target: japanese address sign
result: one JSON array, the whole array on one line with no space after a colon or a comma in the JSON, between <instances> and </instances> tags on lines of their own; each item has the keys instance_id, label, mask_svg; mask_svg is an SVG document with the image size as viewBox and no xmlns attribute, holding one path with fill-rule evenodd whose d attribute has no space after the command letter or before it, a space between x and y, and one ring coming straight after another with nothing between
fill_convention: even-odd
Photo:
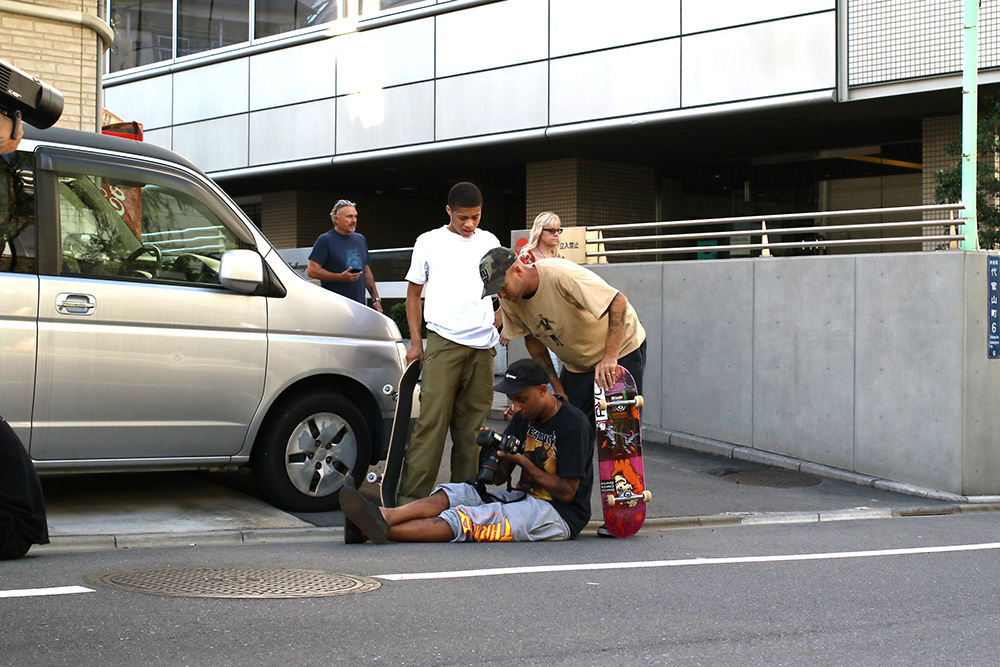
<instances>
[{"instance_id":1,"label":"japanese address sign","mask_svg":"<svg viewBox=\"0 0 1000 667\"><path fill-rule=\"evenodd\" d=\"M989 359L1000 359L1000 314L997 313L1000 309L1000 256L987 255L987 267L988 331L987 346Z\"/></svg>"}]
</instances>

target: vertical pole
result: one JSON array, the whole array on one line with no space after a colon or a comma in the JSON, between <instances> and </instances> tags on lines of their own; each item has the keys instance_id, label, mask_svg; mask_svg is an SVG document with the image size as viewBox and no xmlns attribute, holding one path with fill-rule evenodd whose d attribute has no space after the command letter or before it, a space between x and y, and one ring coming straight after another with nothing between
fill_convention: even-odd
<instances>
[{"instance_id":1,"label":"vertical pole","mask_svg":"<svg viewBox=\"0 0 1000 667\"><path fill-rule=\"evenodd\" d=\"M963 231L965 238L962 244L963 250L975 250L979 249L978 238L976 201L977 177L978 75L977 46L978 0L964 0L963 55L962 151L961 179L962 183L962 201L965 205Z\"/></svg>"}]
</instances>

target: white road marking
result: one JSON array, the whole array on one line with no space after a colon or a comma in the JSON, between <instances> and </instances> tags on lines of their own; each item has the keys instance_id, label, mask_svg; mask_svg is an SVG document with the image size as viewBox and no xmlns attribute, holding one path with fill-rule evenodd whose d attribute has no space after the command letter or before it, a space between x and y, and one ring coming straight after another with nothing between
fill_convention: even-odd
<instances>
[{"instance_id":1,"label":"white road marking","mask_svg":"<svg viewBox=\"0 0 1000 667\"><path fill-rule=\"evenodd\" d=\"M0 598L26 597L43 596L60 595L95 592L94 589L78 586L66 586L62 587L43 588L0 591Z\"/></svg>"},{"instance_id":2,"label":"white road marking","mask_svg":"<svg viewBox=\"0 0 1000 667\"><path fill-rule=\"evenodd\" d=\"M990 550L1000 549L1000 542L991 543L842 552L711 558L696 558L672 560L553 565L433 572L372 575L376 578L394 581L426 580L467 578L506 575L605 570L623 570L691 566L762 563L844 559Z\"/></svg>"}]
</instances>

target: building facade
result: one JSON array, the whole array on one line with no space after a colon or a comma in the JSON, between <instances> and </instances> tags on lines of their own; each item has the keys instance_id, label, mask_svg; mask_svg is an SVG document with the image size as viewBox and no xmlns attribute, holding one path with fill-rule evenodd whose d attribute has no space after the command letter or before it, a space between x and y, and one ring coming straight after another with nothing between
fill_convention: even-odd
<instances>
[{"instance_id":1,"label":"building facade","mask_svg":"<svg viewBox=\"0 0 1000 667\"><path fill-rule=\"evenodd\" d=\"M102 76L105 51L110 47L114 34L103 18L106 11L104 0L43 0L39 2L16 0L1 0L0 5L0 58L55 87L63 93L65 106L57 126L92 131L99 129Z\"/></svg>"},{"instance_id":2,"label":"building facade","mask_svg":"<svg viewBox=\"0 0 1000 667\"><path fill-rule=\"evenodd\" d=\"M362 230L373 248L407 247L419 233L443 222L444 193L457 180L477 181L487 197L483 226L504 238L543 210L557 211L569 226L933 203L934 170L941 167L943 146L958 137L961 102L962 0L666 0L338 0L326 3L267 0L108 0L107 17L116 34L105 64L105 106L120 117L143 123L147 140L180 152L205 168L240 202L279 247L306 247L329 226L328 209L341 196L358 201ZM981 0L979 27L980 86L987 91L1000 81L1000 0Z\"/></svg>"}]
</instances>

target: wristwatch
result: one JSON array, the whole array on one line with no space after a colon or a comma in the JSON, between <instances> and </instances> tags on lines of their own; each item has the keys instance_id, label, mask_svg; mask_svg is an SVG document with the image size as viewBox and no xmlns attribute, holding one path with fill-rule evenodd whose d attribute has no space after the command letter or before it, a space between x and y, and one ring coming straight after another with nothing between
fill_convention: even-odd
<instances>
[{"instance_id":1,"label":"wristwatch","mask_svg":"<svg viewBox=\"0 0 1000 667\"><path fill-rule=\"evenodd\" d=\"M376 302L380 302L381 300L381 298L379 297L375 297L371 299L373 300L371 301Z\"/></svg>"}]
</instances>

